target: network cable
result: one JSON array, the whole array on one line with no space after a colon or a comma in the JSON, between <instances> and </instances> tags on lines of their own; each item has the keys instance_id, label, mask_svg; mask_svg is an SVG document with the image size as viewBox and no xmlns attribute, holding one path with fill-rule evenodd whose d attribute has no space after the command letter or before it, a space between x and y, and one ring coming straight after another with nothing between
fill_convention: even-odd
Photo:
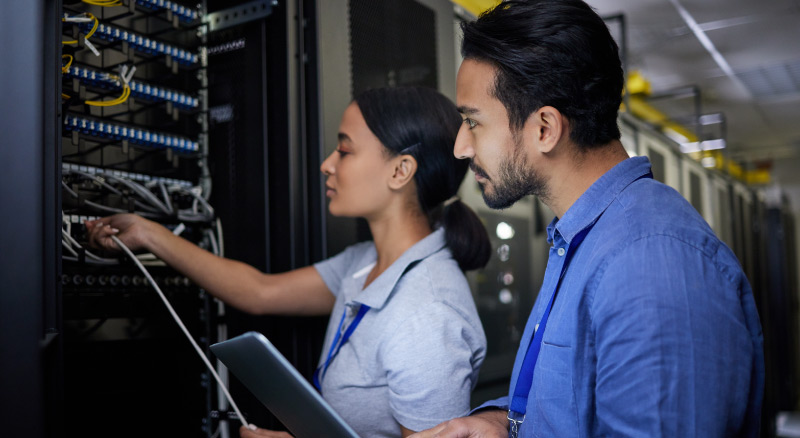
<instances>
[{"instance_id":1,"label":"network cable","mask_svg":"<svg viewBox=\"0 0 800 438\"><path fill-rule=\"evenodd\" d=\"M131 96L138 98L142 98L153 101L157 101L170 102L179 108L186 109L193 109L199 107L199 99L188 94L136 80L130 80L129 85L131 92ZM71 57L66 66L62 66L62 73L70 77L78 79L82 83L104 89L115 89L122 88L123 84L118 80L118 76L84 67L71 66L73 58L69 55L62 55Z\"/></svg>"},{"instance_id":2,"label":"network cable","mask_svg":"<svg viewBox=\"0 0 800 438\"><path fill-rule=\"evenodd\" d=\"M62 18L62 22L87 23L92 21L92 25L84 37L84 43L96 56L100 56L99 52L89 40L90 37L97 31L99 24L98 18L92 14L87 12L83 17L79 16L66 16ZM70 40L68 41L62 41L62 45L78 44L78 40ZM78 25L85 30L86 25L82 26Z\"/></svg>"},{"instance_id":3,"label":"network cable","mask_svg":"<svg viewBox=\"0 0 800 438\"><path fill-rule=\"evenodd\" d=\"M198 194L196 189L175 185L167 187L157 181L152 181L146 184L158 189L161 194L169 201L163 201L146 187L127 179L104 173L90 174L79 171L65 170L65 175L77 175L90 181L100 188L104 188L115 195L128 199L136 209L135 213L147 218L158 220L169 218L176 218L181 221L188 222L210 222L214 220L214 209ZM128 210L106 206L82 197L62 179L62 186L67 193L79 202L100 212L112 214L132 212ZM176 209L169 197L170 192L193 198L191 209ZM129 193L124 193L120 190L108 184L110 182L125 188ZM217 223L218 235L221 235L221 226ZM199 211L198 206L202 206L204 211Z\"/></svg>"},{"instance_id":4,"label":"network cable","mask_svg":"<svg viewBox=\"0 0 800 438\"><path fill-rule=\"evenodd\" d=\"M62 171L66 174L74 171L78 172L82 172L89 175L100 174L106 174L142 183L146 183L152 181L157 181L162 182L168 186L179 186L185 189L189 189L194 186L190 181L186 180L177 179L158 176L153 176L139 173L129 172L122 170L117 170L105 169L88 165L63 162L62 165Z\"/></svg>"},{"instance_id":5,"label":"network cable","mask_svg":"<svg viewBox=\"0 0 800 438\"><path fill-rule=\"evenodd\" d=\"M196 342L193 338L184 324L171 305L166 297L145 267L141 263L127 246L120 241L117 237L112 235L111 238L137 266L154 288L172 316L194 348L197 353L213 376L238 416L240 420L248 429L253 430L257 429L255 425L248 423L236 404L222 380Z\"/></svg>"},{"instance_id":6,"label":"network cable","mask_svg":"<svg viewBox=\"0 0 800 438\"><path fill-rule=\"evenodd\" d=\"M106 7L118 6L122 6L122 2L119 0L80 0L84 3L97 6Z\"/></svg>"},{"instance_id":7,"label":"network cable","mask_svg":"<svg viewBox=\"0 0 800 438\"><path fill-rule=\"evenodd\" d=\"M66 65L62 66L62 73L66 73L70 71L70 68L73 62L74 58L72 55L67 54L63 54L61 59L68 58Z\"/></svg>"}]
</instances>

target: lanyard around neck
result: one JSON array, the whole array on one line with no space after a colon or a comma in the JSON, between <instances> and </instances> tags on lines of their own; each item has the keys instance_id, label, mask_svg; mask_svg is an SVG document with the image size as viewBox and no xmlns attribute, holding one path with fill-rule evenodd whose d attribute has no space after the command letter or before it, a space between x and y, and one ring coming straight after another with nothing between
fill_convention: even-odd
<instances>
[{"instance_id":1,"label":"lanyard around neck","mask_svg":"<svg viewBox=\"0 0 800 438\"><path fill-rule=\"evenodd\" d=\"M569 246L559 277L546 308L531 340L518 375L517 381L511 401L508 417L512 437L516 437L519 426L524 420L526 412L528 397L532 383L534 369L541 347L542 340L550 313L560 285L571 259L578 247L590 230L591 225L576 235Z\"/></svg>"},{"instance_id":2,"label":"lanyard around neck","mask_svg":"<svg viewBox=\"0 0 800 438\"><path fill-rule=\"evenodd\" d=\"M370 308L370 307L362 303L357 314L343 335L342 329L347 311L347 307L345 307L343 314L338 327L336 335L329 350L325 363L316 369L313 375L313 384L321 393L321 381L324 377L332 360L338 353L342 346L346 343L361 321L364 316Z\"/></svg>"}]
</instances>

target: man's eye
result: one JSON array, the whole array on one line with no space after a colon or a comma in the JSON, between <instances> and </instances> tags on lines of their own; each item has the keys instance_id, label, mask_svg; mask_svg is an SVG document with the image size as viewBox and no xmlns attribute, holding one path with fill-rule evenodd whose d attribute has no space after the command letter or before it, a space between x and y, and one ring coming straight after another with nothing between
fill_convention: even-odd
<instances>
[{"instance_id":1,"label":"man's eye","mask_svg":"<svg viewBox=\"0 0 800 438\"><path fill-rule=\"evenodd\" d=\"M463 122L469 126L469 129L473 129L477 124L477 122L470 118L465 118Z\"/></svg>"}]
</instances>

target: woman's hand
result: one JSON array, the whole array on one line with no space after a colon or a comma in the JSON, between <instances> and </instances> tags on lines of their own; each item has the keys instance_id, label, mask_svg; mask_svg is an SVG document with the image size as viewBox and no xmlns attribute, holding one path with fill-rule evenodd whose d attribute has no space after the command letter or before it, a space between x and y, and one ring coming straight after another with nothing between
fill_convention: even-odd
<instances>
[{"instance_id":1,"label":"woman's hand","mask_svg":"<svg viewBox=\"0 0 800 438\"><path fill-rule=\"evenodd\" d=\"M162 230L167 230L160 225L134 214L120 214L85 222L90 245L97 248L113 251L121 250L110 237L115 235L128 247L133 251L148 249L148 244L153 234L157 233Z\"/></svg>"},{"instance_id":2,"label":"woman's hand","mask_svg":"<svg viewBox=\"0 0 800 438\"><path fill-rule=\"evenodd\" d=\"M294 438L289 433L281 431L273 431L265 429L258 428L254 431L249 429L245 426L240 426L240 437L243 438Z\"/></svg>"}]
</instances>

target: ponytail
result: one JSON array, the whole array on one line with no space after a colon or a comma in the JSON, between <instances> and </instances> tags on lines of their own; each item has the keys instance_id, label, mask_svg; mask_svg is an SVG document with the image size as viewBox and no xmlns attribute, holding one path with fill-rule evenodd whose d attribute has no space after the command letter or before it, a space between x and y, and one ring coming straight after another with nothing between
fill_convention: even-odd
<instances>
[{"instance_id":1,"label":"ponytail","mask_svg":"<svg viewBox=\"0 0 800 438\"><path fill-rule=\"evenodd\" d=\"M491 244L485 227L475 212L468 206L456 198L453 203L444 203L442 214L441 223L445 230L445 242L462 271L468 271L483 268L488 262L491 255Z\"/></svg>"}]
</instances>

